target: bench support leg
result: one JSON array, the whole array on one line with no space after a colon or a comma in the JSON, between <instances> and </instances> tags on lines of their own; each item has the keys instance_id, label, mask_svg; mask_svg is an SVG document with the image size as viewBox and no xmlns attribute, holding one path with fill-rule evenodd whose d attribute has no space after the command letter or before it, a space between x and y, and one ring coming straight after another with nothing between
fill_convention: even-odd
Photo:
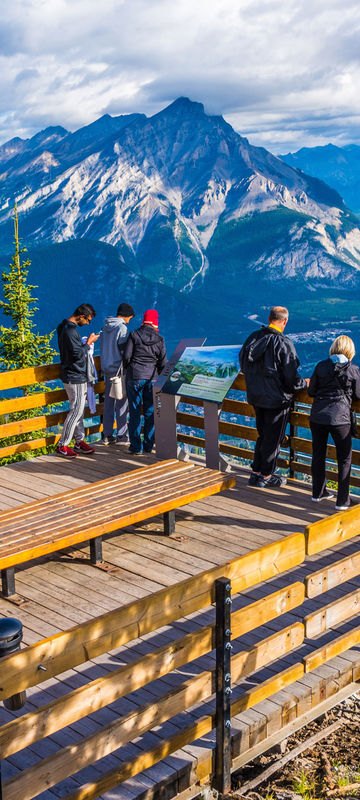
<instances>
[{"instance_id":1,"label":"bench support leg","mask_svg":"<svg viewBox=\"0 0 360 800\"><path fill-rule=\"evenodd\" d=\"M172 511L166 512L163 514L164 524L164 534L167 535L171 535L175 533L175 510L170 510Z\"/></svg>"},{"instance_id":2,"label":"bench support leg","mask_svg":"<svg viewBox=\"0 0 360 800\"><path fill-rule=\"evenodd\" d=\"M102 537L101 536L90 539L90 560L92 564L96 564L102 561Z\"/></svg>"},{"instance_id":3,"label":"bench support leg","mask_svg":"<svg viewBox=\"0 0 360 800\"><path fill-rule=\"evenodd\" d=\"M10 597L15 594L15 578L14 567L8 568L1 571L2 588L2 592L5 597Z\"/></svg>"}]
</instances>

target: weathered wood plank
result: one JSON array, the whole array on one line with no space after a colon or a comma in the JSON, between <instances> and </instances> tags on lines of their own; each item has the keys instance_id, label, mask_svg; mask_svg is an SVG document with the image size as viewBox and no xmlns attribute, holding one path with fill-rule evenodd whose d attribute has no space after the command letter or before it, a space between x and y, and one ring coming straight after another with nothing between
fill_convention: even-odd
<instances>
[{"instance_id":1,"label":"weathered wood plank","mask_svg":"<svg viewBox=\"0 0 360 800\"><path fill-rule=\"evenodd\" d=\"M38 383L43 383L54 380L60 379L60 363L56 363L48 365L44 365L16 370L12 370L7 372L2 372L0 376L0 391L31 385ZM98 371L100 368L100 357L95 355L95 366Z\"/></svg>"},{"instance_id":2,"label":"weathered wood plank","mask_svg":"<svg viewBox=\"0 0 360 800\"><path fill-rule=\"evenodd\" d=\"M68 411L62 411L22 420L0 424L0 440L9 437L30 432L49 428L62 423L66 418ZM103 402L96 405L95 415L101 414L103 410ZM87 407L85 410L85 416L93 416Z\"/></svg>"},{"instance_id":3,"label":"weathered wood plank","mask_svg":"<svg viewBox=\"0 0 360 800\"><path fill-rule=\"evenodd\" d=\"M41 792L88 765L112 752L123 744L174 715L184 708L190 707L211 694L212 690L212 673L207 671L181 685L155 704L151 703L137 711L117 720L79 743L68 746L24 771L20 775L6 783L5 788L7 800L18 800L19 795L24 800L29 800ZM232 704L231 711L233 716L252 706L300 678L304 673L303 665L298 663L246 692ZM199 735L197 726L208 727L202 733L208 732L213 726L214 714L200 720L196 725L189 728L186 734L193 736L182 741L192 741ZM179 749L178 744L166 753ZM90 797L97 797L99 793Z\"/></svg>"},{"instance_id":4,"label":"weathered wood plank","mask_svg":"<svg viewBox=\"0 0 360 800\"><path fill-rule=\"evenodd\" d=\"M9 414L25 410L28 410L62 402L67 401L68 399L66 391L62 389L49 390L46 391L34 393L27 395L4 400L0 400L0 415ZM97 393L102 393L105 389L105 385L104 381L95 383L94 390Z\"/></svg>"},{"instance_id":5,"label":"weathered wood plank","mask_svg":"<svg viewBox=\"0 0 360 800\"><path fill-rule=\"evenodd\" d=\"M22 540L12 542L10 546L1 548L0 559L0 569L4 569L65 548L74 546L94 537L115 531L122 527L126 527L148 519L161 513L177 509L185 501L189 503L217 493L222 488L229 488L228 480L224 479L222 485L208 482L204 480L194 484L188 494L184 496L184 488L172 492L170 501L168 493L156 498L157 504L152 501L134 503L134 512L124 511L118 514L97 514L98 520L93 521L89 513L89 520L77 525L75 520L72 528L71 516L67 524L55 526L44 532L32 536L30 531Z\"/></svg>"},{"instance_id":6,"label":"weathered wood plank","mask_svg":"<svg viewBox=\"0 0 360 800\"><path fill-rule=\"evenodd\" d=\"M360 626L342 635L335 638L334 640L304 657L303 660L306 674L311 671L331 660L351 648L360 643Z\"/></svg>"},{"instance_id":7,"label":"weathered wood plank","mask_svg":"<svg viewBox=\"0 0 360 800\"><path fill-rule=\"evenodd\" d=\"M359 611L360 601L360 589L356 590L308 615L304 618L305 630L305 634L307 638L315 638L330 628L342 622L355 614Z\"/></svg>"},{"instance_id":8,"label":"weathered wood plank","mask_svg":"<svg viewBox=\"0 0 360 800\"><path fill-rule=\"evenodd\" d=\"M206 599L198 605L198 597L191 593L195 588L196 579L191 578L164 590L94 619L12 655L5 657L9 669L2 669L5 660L0 662L0 698L5 698L32 685L36 685L45 680L111 649L118 647L139 636L193 611L208 605L213 601L213 581L209 583L208 590L198 596ZM298 582L269 595L266 602L258 601L232 613L232 631L235 638L287 611L299 605L304 599L304 585ZM209 651L213 646L213 626L211 625L170 645L169 649L149 659L149 675L182 657L182 647L189 656L189 660ZM224 566L210 571L214 575L224 575ZM170 605L172 598L183 606L177 610ZM190 610L185 606L187 589L189 593ZM121 679L125 686L128 679L126 671ZM163 611L159 599L163 601L165 609L169 606L169 612ZM38 669L39 663L46 668L46 674ZM143 674L139 664L139 677ZM204 573L204 583L209 573ZM227 568L231 573L231 561ZM183 597L179 586L183 587ZM69 703L72 710L72 698ZM247 555L243 559L249 561Z\"/></svg>"},{"instance_id":9,"label":"weathered wood plank","mask_svg":"<svg viewBox=\"0 0 360 800\"><path fill-rule=\"evenodd\" d=\"M306 539L306 549L307 555L313 555L324 550L346 541L358 535L360 531L360 506L355 506L344 512L339 512L318 521L306 527L305 531Z\"/></svg>"},{"instance_id":10,"label":"weathered wood plank","mask_svg":"<svg viewBox=\"0 0 360 800\"><path fill-rule=\"evenodd\" d=\"M312 598L330 590L335 587L345 582L349 581L353 578L360 575L360 551L344 558L305 577L306 591L306 596Z\"/></svg>"},{"instance_id":11,"label":"weathered wood plank","mask_svg":"<svg viewBox=\"0 0 360 800\"><path fill-rule=\"evenodd\" d=\"M121 668L45 705L40 708L4 725L0 730L0 757L5 758L18 750L20 740L23 748L53 733L83 717L114 702L129 693L181 666L200 657L215 647L215 626L211 625L189 634ZM304 626L300 623L295 623L257 643L253 648L236 654L232 660L232 681L237 681L270 662L281 657L301 644L304 637ZM242 617L246 618L245 608ZM272 616L269 610L268 619Z\"/></svg>"}]
</instances>

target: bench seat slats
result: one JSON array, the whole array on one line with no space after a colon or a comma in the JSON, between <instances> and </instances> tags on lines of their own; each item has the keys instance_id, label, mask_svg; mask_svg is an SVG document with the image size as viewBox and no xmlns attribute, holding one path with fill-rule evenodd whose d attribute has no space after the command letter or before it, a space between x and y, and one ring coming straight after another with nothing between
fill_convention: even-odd
<instances>
[{"instance_id":1,"label":"bench seat slats","mask_svg":"<svg viewBox=\"0 0 360 800\"><path fill-rule=\"evenodd\" d=\"M192 464L171 460L138 469L129 474L103 480L75 490L69 490L61 494L27 504L11 512L0 513L0 569L4 570L37 557L84 542L93 538L170 511L188 503L214 494L235 484L235 478L222 473Z\"/></svg>"},{"instance_id":2,"label":"bench seat slats","mask_svg":"<svg viewBox=\"0 0 360 800\"><path fill-rule=\"evenodd\" d=\"M34 514L35 506L37 510L44 506L48 507L50 501L53 508L58 504L67 501L72 502L83 495L89 494L90 489L92 494L102 493L106 490L117 485L121 488L130 483L136 483L141 481L155 479L155 480L163 474L168 474L177 473L184 469L187 473L190 469L196 468L194 464L187 462L185 463L174 460L159 462L150 466L139 468L129 473L116 475L75 489L69 489L62 493L53 495L40 500L32 501L10 510L5 510L0 512L0 527L8 519L10 521L26 516L28 511Z\"/></svg>"},{"instance_id":3,"label":"bench seat slats","mask_svg":"<svg viewBox=\"0 0 360 800\"><path fill-rule=\"evenodd\" d=\"M183 488L185 493L199 481L209 481L214 482L213 476L197 470L191 472L190 476L185 481L182 475L175 475L148 485L143 482L141 486L133 487L125 492L118 489L111 493L107 492L94 498L90 494L87 502L82 498L81 502L68 503L56 506L56 508L44 507L37 514L37 508L30 509L26 516L10 525L7 520L4 526L0 524L1 535L8 537L12 535L19 537L25 531L35 530L39 532L43 527L47 528L52 525L57 527L62 524L66 524L66 520L71 519L72 523L76 522L78 518L84 518L90 514L109 513L113 510L117 512L123 507L128 508L133 506L134 502L140 502L141 498L145 502L150 498L158 497L167 491L171 492Z\"/></svg>"},{"instance_id":4,"label":"bench seat slats","mask_svg":"<svg viewBox=\"0 0 360 800\"><path fill-rule=\"evenodd\" d=\"M74 522L77 516L96 512L100 508L107 511L113 506L117 508L131 505L133 499L147 498L156 496L165 490L184 486L184 491L199 478L203 479L203 474L196 470L185 481L183 475L162 476L155 481L147 482L125 489L117 487L110 492L104 489L103 495L99 493L94 497L90 492L87 498L83 495L80 501L61 503L57 504L54 508L51 504L51 514L49 506L42 506L40 510L35 506L22 518L15 521L10 525L8 519L4 524L0 524L1 534L6 536L12 533L18 535L21 531L33 529L38 531L42 525L47 526L52 523L57 524L71 517Z\"/></svg>"},{"instance_id":5,"label":"bench seat slats","mask_svg":"<svg viewBox=\"0 0 360 800\"><path fill-rule=\"evenodd\" d=\"M24 525L21 532L5 532L4 539L0 546L0 558L13 546L16 550L25 542L30 539L48 538L55 534L60 535L64 532L75 531L113 522L121 521L123 517L142 509L146 510L175 498L181 499L183 504L189 500L182 500L183 497L187 498L192 492L198 492L207 487L213 487L215 480L205 475L194 476L185 488L183 481L178 483L174 480L171 485L159 486L155 494L153 489L147 494L142 492L138 495L134 493L122 503L120 498L113 498L112 502L107 502L103 505L99 503L91 508L85 509L74 509L72 513L66 513L62 516L56 517L52 515L42 519L37 525L33 518L30 525ZM218 486L218 481L214 485Z\"/></svg>"}]
</instances>

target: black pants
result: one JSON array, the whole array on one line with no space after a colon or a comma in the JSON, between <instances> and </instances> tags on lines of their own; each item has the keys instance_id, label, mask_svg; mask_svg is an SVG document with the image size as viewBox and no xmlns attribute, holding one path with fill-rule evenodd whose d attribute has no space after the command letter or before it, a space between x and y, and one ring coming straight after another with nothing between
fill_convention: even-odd
<instances>
[{"instance_id":1,"label":"black pants","mask_svg":"<svg viewBox=\"0 0 360 800\"><path fill-rule=\"evenodd\" d=\"M273 473L276 467L276 462L281 443L284 437L290 410L289 406L278 408L271 408L255 407L256 419L256 427L259 435L255 447L253 463L253 471L267 476Z\"/></svg>"},{"instance_id":2,"label":"black pants","mask_svg":"<svg viewBox=\"0 0 360 800\"><path fill-rule=\"evenodd\" d=\"M327 425L311 422L310 425L312 433L312 445L313 449L312 464L313 497L320 497L325 488L326 484L325 470L326 450L329 433L331 435L335 444L338 466L338 482L337 505L344 505L348 499L351 464L352 452L352 441L350 423L345 425Z\"/></svg>"}]
</instances>

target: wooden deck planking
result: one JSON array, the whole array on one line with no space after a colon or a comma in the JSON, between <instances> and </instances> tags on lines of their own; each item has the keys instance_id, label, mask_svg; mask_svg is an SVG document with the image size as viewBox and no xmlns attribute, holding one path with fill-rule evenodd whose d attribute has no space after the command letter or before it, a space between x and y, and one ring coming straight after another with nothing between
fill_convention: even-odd
<instances>
[{"instance_id":1,"label":"wooden deck planking","mask_svg":"<svg viewBox=\"0 0 360 800\"><path fill-rule=\"evenodd\" d=\"M184 507L177 514L177 539L160 535L160 518L132 526L104 538L104 559L119 566L119 572L106 574L89 566L87 546L40 559L16 570L18 591L32 602L19 610L0 597L0 614L18 616L24 622L24 643L29 643L140 597L282 537L333 511L333 503L315 506L311 503L309 489L296 481L279 491L254 490L247 487L247 471L239 470L237 488ZM153 456L129 457L125 447L99 447L95 458L78 457L75 462L67 463L54 456L46 456L0 469L0 508L5 510L37 498L48 496L155 461ZM113 654L107 654L45 683L30 692L30 705L38 705L145 653L213 619L213 612L205 610L130 643ZM205 736L200 744L190 745L115 790L105 793L104 798L133 798L157 786L179 782L205 755L204 742L212 739ZM255 742L281 719L289 717L296 706L292 688L278 693L255 709L244 712L234 719L234 728L244 735L241 746L242 751L247 741ZM115 716L158 696L188 676L208 667L214 660L213 653L159 680L112 705L110 714ZM29 758L32 762L35 756L44 756L68 737L81 736L109 720L109 710L104 709L33 746ZM307 675L296 684L299 702L308 704L318 684L327 677L339 685L342 670L352 670L357 658L341 657L337 667L319 668L319 675ZM241 639L241 645L273 633L292 619L297 620L303 613L296 610L281 618L280 626L274 621ZM130 746L140 749L160 738L165 732L183 725L183 713ZM244 593L240 600L241 606L280 587L279 580L264 584ZM77 775L42 794L41 800L62 796L81 782ZM126 756L123 749L89 768L92 775L119 764ZM262 675L275 674L278 665L271 665ZM19 770L19 761L11 757L9 767ZM9 719L9 712L0 710L1 722ZM287 666L294 662L290 654L281 661ZM203 711L192 710L190 717L196 719ZM340 551L345 555L349 550L348 542ZM320 557L314 562L314 570L321 562ZM84 780L91 779L86 769ZM286 575L283 585L291 582ZM91 590L91 604L87 601Z\"/></svg>"}]
</instances>

